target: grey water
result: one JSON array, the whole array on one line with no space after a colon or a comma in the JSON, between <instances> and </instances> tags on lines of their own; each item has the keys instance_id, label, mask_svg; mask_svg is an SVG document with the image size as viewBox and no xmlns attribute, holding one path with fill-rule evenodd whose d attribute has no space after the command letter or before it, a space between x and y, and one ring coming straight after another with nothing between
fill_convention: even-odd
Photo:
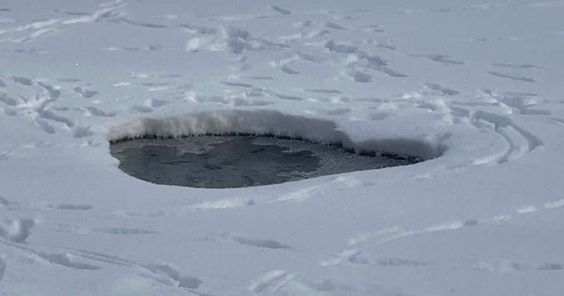
<instances>
[{"instance_id":1,"label":"grey water","mask_svg":"<svg viewBox=\"0 0 564 296\"><path fill-rule=\"evenodd\" d=\"M196 136L192 137L167 139L136 139L117 142L110 145L111 154L120 161L119 169L132 176L155 184L184 186L200 188L234 188L275 184L333 174L411 164L409 160L376 155L361 155L344 149L337 145L325 145L301 140L254 136Z\"/></svg>"}]
</instances>

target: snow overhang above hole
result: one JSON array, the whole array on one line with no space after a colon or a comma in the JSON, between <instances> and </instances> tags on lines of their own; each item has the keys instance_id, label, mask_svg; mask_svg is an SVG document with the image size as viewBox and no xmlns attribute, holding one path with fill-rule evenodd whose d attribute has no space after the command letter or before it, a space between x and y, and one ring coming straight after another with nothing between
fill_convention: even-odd
<instances>
[{"instance_id":1,"label":"snow overhang above hole","mask_svg":"<svg viewBox=\"0 0 564 296\"><path fill-rule=\"evenodd\" d=\"M333 174L411 164L439 156L442 152L442 147L424 141L411 139L379 139L375 137L367 141L355 142L332 121L285 114L275 111L225 111L205 112L165 118L145 118L114 127L110 130L108 137L111 143L111 154L120 160L120 168L129 175L157 184L212 188L230 188L274 184Z\"/></svg>"}]
</instances>

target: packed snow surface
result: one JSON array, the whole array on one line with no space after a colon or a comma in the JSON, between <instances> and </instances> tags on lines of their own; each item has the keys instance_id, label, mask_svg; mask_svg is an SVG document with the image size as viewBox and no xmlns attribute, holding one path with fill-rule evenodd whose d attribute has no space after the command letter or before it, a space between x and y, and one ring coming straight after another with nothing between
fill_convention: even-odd
<instances>
[{"instance_id":1,"label":"packed snow surface","mask_svg":"<svg viewBox=\"0 0 564 296\"><path fill-rule=\"evenodd\" d=\"M134 1L14 0L0 2L0 295L381 295L385 296L462 295L562 295L564 290L564 19L564 1L554 0L422 0L273 1L191 0ZM124 174L109 151L109 141L145 136L175 136L239 132L300 137L316 141L339 142L351 148L412 155L430 160L415 165L334 175L275 185L235 189L201 189L151 184Z\"/></svg>"}]
</instances>

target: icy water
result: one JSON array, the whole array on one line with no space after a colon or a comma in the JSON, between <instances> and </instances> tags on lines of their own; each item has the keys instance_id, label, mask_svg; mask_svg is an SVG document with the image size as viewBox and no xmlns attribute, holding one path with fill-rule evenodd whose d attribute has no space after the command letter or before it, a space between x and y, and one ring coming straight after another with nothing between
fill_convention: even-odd
<instances>
[{"instance_id":1,"label":"icy water","mask_svg":"<svg viewBox=\"0 0 564 296\"><path fill-rule=\"evenodd\" d=\"M175 139L139 139L111 143L111 154L120 160L120 169L132 176L152 183L203 188L233 188L274 184L327 175L410 164L409 160L380 156L360 155L346 150L336 145L324 145L298 140L269 137L239 136L201 136Z\"/></svg>"}]
</instances>

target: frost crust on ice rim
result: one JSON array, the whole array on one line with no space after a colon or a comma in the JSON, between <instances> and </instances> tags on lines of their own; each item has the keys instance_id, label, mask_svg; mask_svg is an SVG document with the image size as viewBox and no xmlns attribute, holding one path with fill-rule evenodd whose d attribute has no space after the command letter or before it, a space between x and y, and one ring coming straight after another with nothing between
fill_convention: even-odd
<instances>
[{"instance_id":1,"label":"frost crust on ice rim","mask_svg":"<svg viewBox=\"0 0 564 296\"><path fill-rule=\"evenodd\" d=\"M232 135L236 134L259 135L301 139L314 142L342 145L345 148L364 153L376 153L427 160L441 156L445 149L440 141L431 141L421 138L381 138L377 135L371 135L370 139L358 142L354 141L332 121L287 114L271 110L250 111L244 110L221 110L158 118L143 118L112 127L108 134L108 140L112 142L145 137L159 137L168 138L204 135Z\"/></svg>"}]
</instances>

